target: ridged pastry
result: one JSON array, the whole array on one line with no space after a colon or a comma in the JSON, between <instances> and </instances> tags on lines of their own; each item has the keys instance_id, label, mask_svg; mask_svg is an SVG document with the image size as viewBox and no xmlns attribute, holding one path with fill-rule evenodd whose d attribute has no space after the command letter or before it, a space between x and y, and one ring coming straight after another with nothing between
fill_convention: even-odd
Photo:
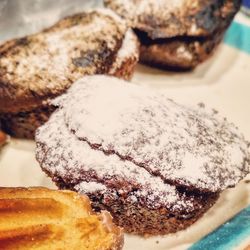
<instances>
[{"instance_id":1,"label":"ridged pastry","mask_svg":"<svg viewBox=\"0 0 250 250\"><path fill-rule=\"evenodd\" d=\"M131 78L138 60L139 54L139 46L137 37L132 30L128 29L124 21L111 10L103 9L99 9L91 12L85 12L64 18L53 26L39 33L21 38L8 41L0 46L0 122L5 131L16 137L33 138L36 128L45 122L54 109L49 105L49 101L65 92L68 87L75 81L85 75L100 74L108 74L127 79Z\"/></svg>"},{"instance_id":2,"label":"ridged pastry","mask_svg":"<svg viewBox=\"0 0 250 250\"><path fill-rule=\"evenodd\" d=\"M145 235L152 235L172 233L190 226L206 212L216 201L223 190L234 186L249 173L249 165L250 159L248 143L233 124L229 123L214 112L206 112L202 107L192 108L179 104L169 99L161 92L131 84L115 78L104 76L91 76L83 78L75 83L66 94L58 98L53 102L57 109L48 122L37 130L36 137L37 148L36 157L42 168L61 189L72 189L89 196L95 209L105 209L111 212L115 222L129 232Z\"/></svg>"},{"instance_id":3,"label":"ridged pastry","mask_svg":"<svg viewBox=\"0 0 250 250\"><path fill-rule=\"evenodd\" d=\"M89 199L85 196L81 196L71 191L58 191L41 188L0 188L0 250L26 250L30 249L35 250L64 249L81 250L117 250L122 248L123 241L123 237L121 229L115 226L112 222L111 216L106 211L99 214L94 214L91 210Z\"/></svg>"}]
</instances>

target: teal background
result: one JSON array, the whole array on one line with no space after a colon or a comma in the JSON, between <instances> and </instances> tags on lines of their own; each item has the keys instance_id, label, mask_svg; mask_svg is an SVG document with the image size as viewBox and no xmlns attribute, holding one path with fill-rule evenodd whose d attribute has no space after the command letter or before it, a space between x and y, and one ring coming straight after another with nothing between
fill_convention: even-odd
<instances>
[{"instance_id":1,"label":"teal background","mask_svg":"<svg viewBox=\"0 0 250 250\"><path fill-rule=\"evenodd\" d=\"M227 32L224 38L224 43L228 45L250 54L250 27L239 23L237 22L233 22Z\"/></svg>"},{"instance_id":2,"label":"teal background","mask_svg":"<svg viewBox=\"0 0 250 250\"><path fill-rule=\"evenodd\" d=\"M205 237L198 242L192 246L187 250L232 250L241 245L245 241L250 238L250 206L243 210L229 221L210 234Z\"/></svg>"}]
</instances>

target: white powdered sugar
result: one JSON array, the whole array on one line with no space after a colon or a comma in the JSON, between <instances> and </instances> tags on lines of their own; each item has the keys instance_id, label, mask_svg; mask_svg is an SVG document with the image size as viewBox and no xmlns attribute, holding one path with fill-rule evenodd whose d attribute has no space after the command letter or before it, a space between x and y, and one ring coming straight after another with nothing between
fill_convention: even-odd
<instances>
[{"instance_id":1,"label":"white powdered sugar","mask_svg":"<svg viewBox=\"0 0 250 250\"><path fill-rule=\"evenodd\" d=\"M101 13L105 15L109 16L117 22L119 23L123 23L123 25L126 25L125 20L123 20L120 16L110 9L106 8L98 8L94 10L97 11L99 13Z\"/></svg>"},{"instance_id":2,"label":"white powdered sugar","mask_svg":"<svg viewBox=\"0 0 250 250\"><path fill-rule=\"evenodd\" d=\"M193 58L192 52L191 54L190 51L182 45L178 47L176 51L178 59L179 58L183 58L183 59L191 61Z\"/></svg>"},{"instance_id":3,"label":"white powdered sugar","mask_svg":"<svg viewBox=\"0 0 250 250\"><path fill-rule=\"evenodd\" d=\"M82 191L80 192L84 191L84 193L91 193L100 191L105 192L107 189L108 188L104 185L100 183L94 182L80 182L79 184L75 186L75 189L78 191Z\"/></svg>"},{"instance_id":4,"label":"white powdered sugar","mask_svg":"<svg viewBox=\"0 0 250 250\"><path fill-rule=\"evenodd\" d=\"M179 194L175 187L164 183L160 177L153 176L143 168L138 167L130 161L122 160L116 155L106 155L101 151L91 148L87 142L78 139L74 134L70 132L64 123L63 110L59 110L53 114L48 123L38 129L36 137L37 145L37 158L43 169L50 173L50 175L59 177L65 182L69 182L73 185L75 190L86 193L90 193L98 191L103 191L110 189L114 188L121 193L127 192L140 197L150 196L152 198L147 200L147 205L155 208L164 206L170 209L175 206L173 210L181 208L188 212L194 209L191 196L187 200L187 196Z\"/></svg>"},{"instance_id":5,"label":"white powdered sugar","mask_svg":"<svg viewBox=\"0 0 250 250\"><path fill-rule=\"evenodd\" d=\"M165 15L170 15L170 13L177 10L181 8L186 4L187 0L157 0L159 1L151 0L141 0L143 1L138 1L138 3L136 7L136 14L137 16L146 15L144 14L153 16L156 15L156 16L160 14L158 13L164 12Z\"/></svg>"},{"instance_id":6,"label":"white powdered sugar","mask_svg":"<svg viewBox=\"0 0 250 250\"><path fill-rule=\"evenodd\" d=\"M68 131L74 131L76 143L77 138L87 142L99 152L103 152L119 159L132 161L134 169L144 169L146 173L157 176L166 182L194 188L201 190L216 192L235 185L249 172L249 158L248 144L233 125L214 114L209 114L200 109L194 109L177 104L159 92L137 86L114 78L102 76L84 77L75 83L68 93L58 98L55 102L58 106ZM44 133L40 133L40 140L44 138ZM52 140L47 138L44 142L48 143Z\"/></svg>"},{"instance_id":7,"label":"white powdered sugar","mask_svg":"<svg viewBox=\"0 0 250 250\"><path fill-rule=\"evenodd\" d=\"M186 19L182 17L183 13L182 10L187 8L187 6L191 6L192 3L187 3L187 0L157 0L159 1L151 0L137 0L139 1L129 0L125 1L121 0L104 0L105 6L113 10L123 18L124 18L131 27L148 32L148 35L154 39L155 38L171 37L171 35L178 35L179 32L182 33L184 29L189 28L187 23L181 23ZM193 19L189 18L189 22L193 22Z\"/></svg>"},{"instance_id":8,"label":"white powdered sugar","mask_svg":"<svg viewBox=\"0 0 250 250\"><path fill-rule=\"evenodd\" d=\"M185 0L157 0L159 1L151 0L138 0L140 1L129 0L125 1L121 0L104 0L105 3L109 8L110 6L120 14L124 14L126 19L130 19L134 21L135 23L135 19L142 15L150 15L152 16L157 15L162 12L166 14L170 13L179 9L185 5L187 1Z\"/></svg>"},{"instance_id":9,"label":"white powdered sugar","mask_svg":"<svg viewBox=\"0 0 250 250\"><path fill-rule=\"evenodd\" d=\"M180 37L178 36L205 37L209 34L215 36L218 30L224 30L230 23L234 15L237 11L239 2L232 3L215 1L191 0L125 0L127 1L119 0L103 0L106 7L110 8L127 21L130 26L146 33L150 38L154 39ZM228 11L225 13L224 9Z\"/></svg>"}]
</instances>

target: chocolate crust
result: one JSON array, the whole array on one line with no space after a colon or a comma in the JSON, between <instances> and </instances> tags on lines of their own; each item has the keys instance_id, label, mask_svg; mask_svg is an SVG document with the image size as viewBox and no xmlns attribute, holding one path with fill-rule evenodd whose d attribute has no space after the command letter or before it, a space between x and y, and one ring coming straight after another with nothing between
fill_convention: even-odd
<instances>
[{"instance_id":1,"label":"chocolate crust","mask_svg":"<svg viewBox=\"0 0 250 250\"><path fill-rule=\"evenodd\" d=\"M121 64L119 68L116 69L115 73L111 74L110 75L115 77L127 80L131 80L133 76L136 65L137 65L138 59L137 57L130 57Z\"/></svg>"},{"instance_id":2,"label":"chocolate crust","mask_svg":"<svg viewBox=\"0 0 250 250\"><path fill-rule=\"evenodd\" d=\"M47 106L42 106L30 111L25 112L21 112L14 114L0 114L0 123L2 126L3 131L4 131L14 137L20 138L33 139L34 139L35 132L37 128L44 124L49 118L55 109L55 107L49 105Z\"/></svg>"},{"instance_id":3,"label":"chocolate crust","mask_svg":"<svg viewBox=\"0 0 250 250\"><path fill-rule=\"evenodd\" d=\"M131 30L133 29L129 29L126 34L121 48L120 49L118 53L115 61L109 73L110 76L115 76L115 77L127 80L131 80L132 77L136 66L139 60L139 56L140 44L137 35Z\"/></svg>"},{"instance_id":4,"label":"chocolate crust","mask_svg":"<svg viewBox=\"0 0 250 250\"><path fill-rule=\"evenodd\" d=\"M240 8L241 0L225 0L221 1L217 0L211 0L207 1L197 0L193 1L189 0L172 1L164 0L157 1L147 0L141 0L137 1L131 0L127 1L115 0L105 0L105 5L113 10L128 22L130 26L136 30L142 44L140 50L140 62L158 68L177 71L184 71L193 69L212 55L221 41L224 33Z\"/></svg>"},{"instance_id":5,"label":"chocolate crust","mask_svg":"<svg viewBox=\"0 0 250 250\"><path fill-rule=\"evenodd\" d=\"M91 204L93 209L98 212L102 210L106 210L110 212L116 225L123 227L125 232L128 233L139 235L147 237L150 236L171 234L185 229L195 223L199 219L215 204L219 197L219 193L210 193L184 192L187 198L187 202L189 202L189 198L192 198L192 203L193 201L197 209L190 213L183 214L181 213L174 213L170 211L165 207L155 208L150 208L147 206L145 200L141 200L136 202L132 202L132 194L119 194L118 190L113 189L109 189L105 191L97 191L93 193L83 192L91 199ZM61 178L50 176L58 187L61 189L68 189L79 192L79 190L75 189L73 185L66 184ZM49 175L49 174L44 168L43 170Z\"/></svg>"},{"instance_id":6,"label":"chocolate crust","mask_svg":"<svg viewBox=\"0 0 250 250\"><path fill-rule=\"evenodd\" d=\"M103 210L108 210L112 215L116 224L124 228L125 232L145 236L163 235L168 234L175 233L181 230L183 230L190 226L198 220L217 200L219 196L215 194L208 196L206 201L203 202L203 207L194 214L190 215L190 217L185 218L172 214L165 208L157 209L153 210L139 204L133 204L129 202L125 199L120 198L116 200L109 199L101 195L95 194L97 195L88 195L92 202L92 206L96 211Z\"/></svg>"},{"instance_id":7,"label":"chocolate crust","mask_svg":"<svg viewBox=\"0 0 250 250\"><path fill-rule=\"evenodd\" d=\"M145 33L137 31L138 36L141 40L140 53L140 62L147 65L156 67L164 69L177 70L175 71L191 70L204 61L213 55L213 54L223 38L224 32L218 32L211 37L180 37L165 39L161 39L153 40L148 37Z\"/></svg>"}]
</instances>

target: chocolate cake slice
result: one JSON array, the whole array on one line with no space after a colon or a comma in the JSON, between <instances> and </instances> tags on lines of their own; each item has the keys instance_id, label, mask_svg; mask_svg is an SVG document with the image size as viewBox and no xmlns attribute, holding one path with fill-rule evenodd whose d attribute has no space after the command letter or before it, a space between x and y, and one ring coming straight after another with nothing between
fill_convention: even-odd
<instances>
[{"instance_id":1,"label":"chocolate cake slice","mask_svg":"<svg viewBox=\"0 0 250 250\"><path fill-rule=\"evenodd\" d=\"M205 213L216 201L221 191L227 188L235 186L249 171L250 158L248 144L235 126L213 112L207 112L202 108L191 108L174 102L160 92L130 84L111 77L97 76L83 78L75 83L67 93L56 99L53 103L57 108L48 122L37 130L36 137L37 148L36 157L42 168L61 189L72 189L89 196L95 209L106 209L111 212L117 224L124 227L126 231L143 235L153 235L171 233L184 229L193 223Z\"/></svg>"}]
</instances>

